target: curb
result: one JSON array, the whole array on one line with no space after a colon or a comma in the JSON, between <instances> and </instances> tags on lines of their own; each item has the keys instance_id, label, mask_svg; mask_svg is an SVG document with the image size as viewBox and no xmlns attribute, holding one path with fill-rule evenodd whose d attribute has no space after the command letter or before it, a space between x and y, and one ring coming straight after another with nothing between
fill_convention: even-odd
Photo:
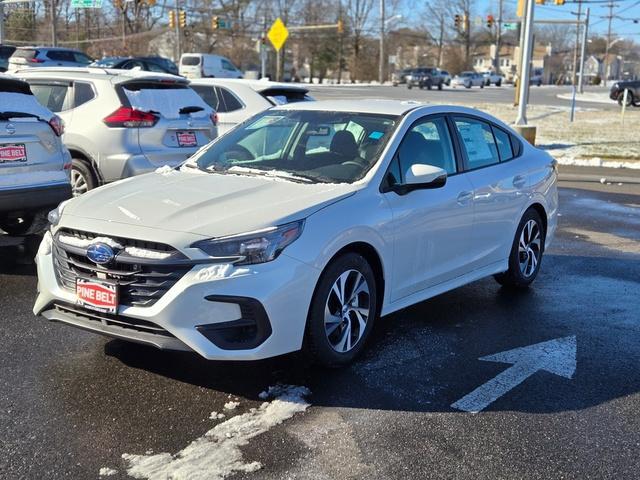
<instances>
[{"instance_id":1,"label":"curb","mask_svg":"<svg viewBox=\"0 0 640 480\"><path fill-rule=\"evenodd\" d=\"M560 173L558 176L559 181L560 181L603 183L601 179L605 179L605 183L617 183L640 184L640 177L622 176L603 176L599 175L577 174L564 174Z\"/></svg>"}]
</instances>

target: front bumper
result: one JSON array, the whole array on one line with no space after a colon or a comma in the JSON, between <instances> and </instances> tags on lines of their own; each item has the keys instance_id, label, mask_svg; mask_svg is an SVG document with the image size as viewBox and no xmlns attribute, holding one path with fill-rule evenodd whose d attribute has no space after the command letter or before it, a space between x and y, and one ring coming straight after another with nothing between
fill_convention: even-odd
<instances>
[{"instance_id":1,"label":"front bumper","mask_svg":"<svg viewBox=\"0 0 640 480\"><path fill-rule=\"evenodd\" d=\"M61 184L33 187L29 187L6 190L0 190L0 214L11 213L20 213L33 212L48 209L53 209L63 201L69 199L72 195L70 183L61 183Z\"/></svg>"},{"instance_id":2,"label":"front bumper","mask_svg":"<svg viewBox=\"0 0 640 480\"><path fill-rule=\"evenodd\" d=\"M272 262L240 268L229 268L220 276L218 266L211 264L196 265L188 272L151 307L119 306L117 315L111 316L80 308L76 303L75 293L60 286L56 279L51 249L44 245L37 256L38 280L38 295L33 311L37 315L98 333L166 349L194 351L209 360L257 360L295 351L301 349L309 305L320 271L283 254ZM259 344L246 343L244 348L236 348L225 335L220 336L226 327L243 327L251 315L264 316L269 324L259 327ZM252 305L251 313L247 313L248 304Z\"/></svg>"}]
</instances>

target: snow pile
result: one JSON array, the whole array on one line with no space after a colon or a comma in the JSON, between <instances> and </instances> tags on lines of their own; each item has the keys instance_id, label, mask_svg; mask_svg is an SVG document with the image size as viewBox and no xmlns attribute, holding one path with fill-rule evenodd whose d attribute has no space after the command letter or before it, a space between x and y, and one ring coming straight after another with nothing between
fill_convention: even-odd
<instances>
[{"instance_id":1,"label":"snow pile","mask_svg":"<svg viewBox=\"0 0 640 480\"><path fill-rule=\"evenodd\" d=\"M615 101L609 98L609 94L608 90L603 92L586 92L581 94L577 93L575 97L576 101L596 103L611 104ZM573 94L571 93L563 93L557 95L557 98L565 100L572 100Z\"/></svg>"},{"instance_id":2,"label":"snow pile","mask_svg":"<svg viewBox=\"0 0 640 480\"><path fill-rule=\"evenodd\" d=\"M225 414L216 412L217 411L212 411L208 419L215 420L221 419L225 417Z\"/></svg>"},{"instance_id":3,"label":"snow pile","mask_svg":"<svg viewBox=\"0 0 640 480\"><path fill-rule=\"evenodd\" d=\"M0 112L13 112L28 113L36 116L48 122L53 116L52 112L38 102L35 96L19 93L0 92Z\"/></svg>"},{"instance_id":4,"label":"snow pile","mask_svg":"<svg viewBox=\"0 0 640 480\"><path fill-rule=\"evenodd\" d=\"M128 465L127 473L134 478L154 480L178 479L199 480L221 480L235 472L255 472L263 466L258 462L244 462L240 448L248 444L250 440L299 413L304 411L311 405L303 398L311 394L307 387L284 385L269 388L270 395L276 397L273 401L263 403L258 409L239 415L219 424L176 454L164 453L152 455L142 455L122 454Z\"/></svg>"},{"instance_id":5,"label":"snow pile","mask_svg":"<svg viewBox=\"0 0 640 480\"><path fill-rule=\"evenodd\" d=\"M177 171L175 168L168 165L163 165L165 166L160 167L155 170L155 172L164 176L168 176L177 173Z\"/></svg>"},{"instance_id":6,"label":"snow pile","mask_svg":"<svg viewBox=\"0 0 640 480\"><path fill-rule=\"evenodd\" d=\"M156 112L168 119L176 119L181 117L180 110L186 107L202 107L201 111L190 113L191 118L202 118L210 115L214 112L195 91L189 88L168 89L150 89L130 90L125 88L124 91L132 108L140 111L149 112Z\"/></svg>"},{"instance_id":7,"label":"snow pile","mask_svg":"<svg viewBox=\"0 0 640 480\"><path fill-rule=\"evenodd\" d=\"M57 240L67 245L76 247L81 248L86 248L90 245L96 243L103 243L111 247L116 249L120 249L125 248L120 244L111 238L105 237L98 237L91 239L84 239L72 236L61 234L57 236Z\"/></svg>"},{"instance_id":8,"label":"snow pile","mask_svg":"<svg viewBox=\"0 0 640 480\"><path fill-rule=\"evenodd\" d=\"M576 158L570 155L561 155L553 155L558 161L559 164L564 165L584 166L595 167L618 168L640 169L640 161L626 161L604 160L599 157L589 158Z\"/></svg>"},{"instance_id":9,"label":"snow pile","mask_svg":"<svg viewBox=\"0 0 640 480\"><path fill-rule=\"evenodd\" d=\"M117 470L106 467L102 467L101 469L100 467L99 474L101 476L111 476L117 474Z\"/></svg>"},{"instance_id":10,"label":"snow pile","mask_svg":"<svg viewBox=\"0 0 640 480\"><path fill-rule=\"evenodd\" d=\"M43 237L38 249L37 256L50 255L52 248L52 237L49 231L47 230Z\"/></svg>"},{"instance_id":11,"label":"snow pile","mask_svg":"<svg viewBox=\"0 0 640 480\"><path fill-rule=\"evenodd\" d=\"M225 402L224 409L227 410L233 410L237 408L240 404L240 402L235 401L231 401L226 403Z\"/></svg>"},{"instance_id":12,"label":"snow pile","mask_svg":"<svg viewBox=\"0 0 640 480\"><path fill-rule=\"evenodd\" d=\"M198 281L207 281L235 277L242 275L246 275L252 272L247 268L236 268L231 264L216 264L202 269L197 272L195 279Z\"/></svg>"},{"instance_id":13,"label":"snow pile","mask_svg":"<svg viewBox=\"0 0 640 480\"><path fill-rule=\"evenodd\" d=\"M166 252L155 250L141 248L135 247L126 247L124 250L126 253L134 257L159 260L163 260L171 256L171 252Z\"/></svg>"}]
</instances>

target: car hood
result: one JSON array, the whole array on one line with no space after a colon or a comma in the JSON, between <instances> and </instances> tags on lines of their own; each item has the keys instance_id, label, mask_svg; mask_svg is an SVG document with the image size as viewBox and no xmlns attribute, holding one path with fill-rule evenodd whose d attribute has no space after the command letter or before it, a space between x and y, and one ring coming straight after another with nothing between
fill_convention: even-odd
<instances>
[{"instance_id":1,"label":"car hood","mask_svg":"<svg viewBox=\"0 0 640 480\"><path fill-rule=\"evenodd\" d=\"M207 174L167 170L163 173L152 173L106 185L74 199L65 206L63 218L69 216L70 224L79 225L78 217L170 231L185 232L211 237L218 237L251 231L305 218L318 210L355 192L356 187L350 184L302 184L276 178L211 173Z\"/></svg>"}]
</instances>

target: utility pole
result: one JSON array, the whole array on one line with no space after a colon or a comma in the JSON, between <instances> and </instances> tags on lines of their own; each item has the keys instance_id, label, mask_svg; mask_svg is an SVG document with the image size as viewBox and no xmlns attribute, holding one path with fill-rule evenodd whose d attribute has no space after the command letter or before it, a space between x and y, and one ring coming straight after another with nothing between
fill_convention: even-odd
<instances>
[{"instance_id":1,"label":"utility pole","mask_svg":"<svg viewBox=\"0 0 640 480\"><path fill-rule=\"evenodd\" d=\"M522 49L521 56L521 75L519 78L519 93L518 114L515 124L519 126L527 126L526 110L528 99L530 72L530 66L533 49L533 29L535 0L526 0L525 15L523 19L523 30L521 40Z\"/></svg>"},{"instance_id":2,"label":"utility pole","mask_svg":"<svg viewBox=\"0 0 640 480\"><path fill-rule=\"evenodd\" d=\"M440 17L439 35L438 48L438 63L437 67L440 68L442 67L443 59L443 55L444 47L443 49L444 33L444 15L441 14Z\"/></svg>"},{"instance_id":3,"label":"utility pole","mask_svg":"<svg viewBox=\"0 0 640 480\"><path fill-rule=\"evenodd\" d=\"M577 86L577 69L578 55L580 35L580 23L582 10L582 0L578 0L577 22L576 27L576 36L574 52L573 60L572 77L572 82L573 86Z\"/></svg>"},{"instance_id":4,"label":"utility pole","mask_svg":"<svg viewBox=\"0 0 640 480\"><path fill-rule=\"evenodd\" d=\"M51 24L52 25L51 32L52 36L51 39L51 43L53 47L57 47L57 26L56 15L55 0L50 0L50 4Z\"/></svg>"},{"instance_id":5,"label":"utility pole","mask_svg":"<svg viewBox=\"0 0 640 480\"><path fill-rule=\"evenodd\" d=\"M180 29L179 8L179 2L180 1L176 0L175 9L175 26L176 48L176 62L180 62L181 55L182 51L181 44L181 33Z\"/></svg>"},{"instance_id":6,"label":"utility pole","mask_svg":"<svg viewBox=\"0 0 640 480\"><path fill-rule=\"evenodd\" d=\"M379 56L379 82L381 85L384 81L384 72L385 68L384 61L384 48L385 26L385 0L380 0L380 33Z\"/></svg>"},{"instance_id":7,"label":"utility pole","mask_svg":"<svg viewBox=\"0 0 640 480\"><path fill-rule=\"evenodd\" d=\"M583 85L584 87L584 70L586 49L588 32L589 24L590 12L590 8L586 8L586 14L581 48L580 71L579 84L578 89L579 93L584 93Z\"/></svg>"},{"instance_id":8,"label":"utility pole","mask_svg":"<svg viewBox=\"0 0 640 480\"><path fill-rule=\"evenodd\" d=\"M499 75L501 75L500 59L501 39L501 35L503 8L503 0L499 0L499 7L497 23L496 44L496 49L494 61L494 66L495 72Z\"/></svg>"},{"instance_id":9,"label":"utility pole","mask_svg":"<svg viewBox=\"0 0 640 480\"><path fill-rule=\"evenodd\" d=\"M604 86L606 87L608 82L609 58L609 53L611 41L611 32L613 13L613 9L616 5L615 6L612 0L608 5L609 10L608 21L607 41L606 46L604 68Z\"/></svg>"}]
</instances>

